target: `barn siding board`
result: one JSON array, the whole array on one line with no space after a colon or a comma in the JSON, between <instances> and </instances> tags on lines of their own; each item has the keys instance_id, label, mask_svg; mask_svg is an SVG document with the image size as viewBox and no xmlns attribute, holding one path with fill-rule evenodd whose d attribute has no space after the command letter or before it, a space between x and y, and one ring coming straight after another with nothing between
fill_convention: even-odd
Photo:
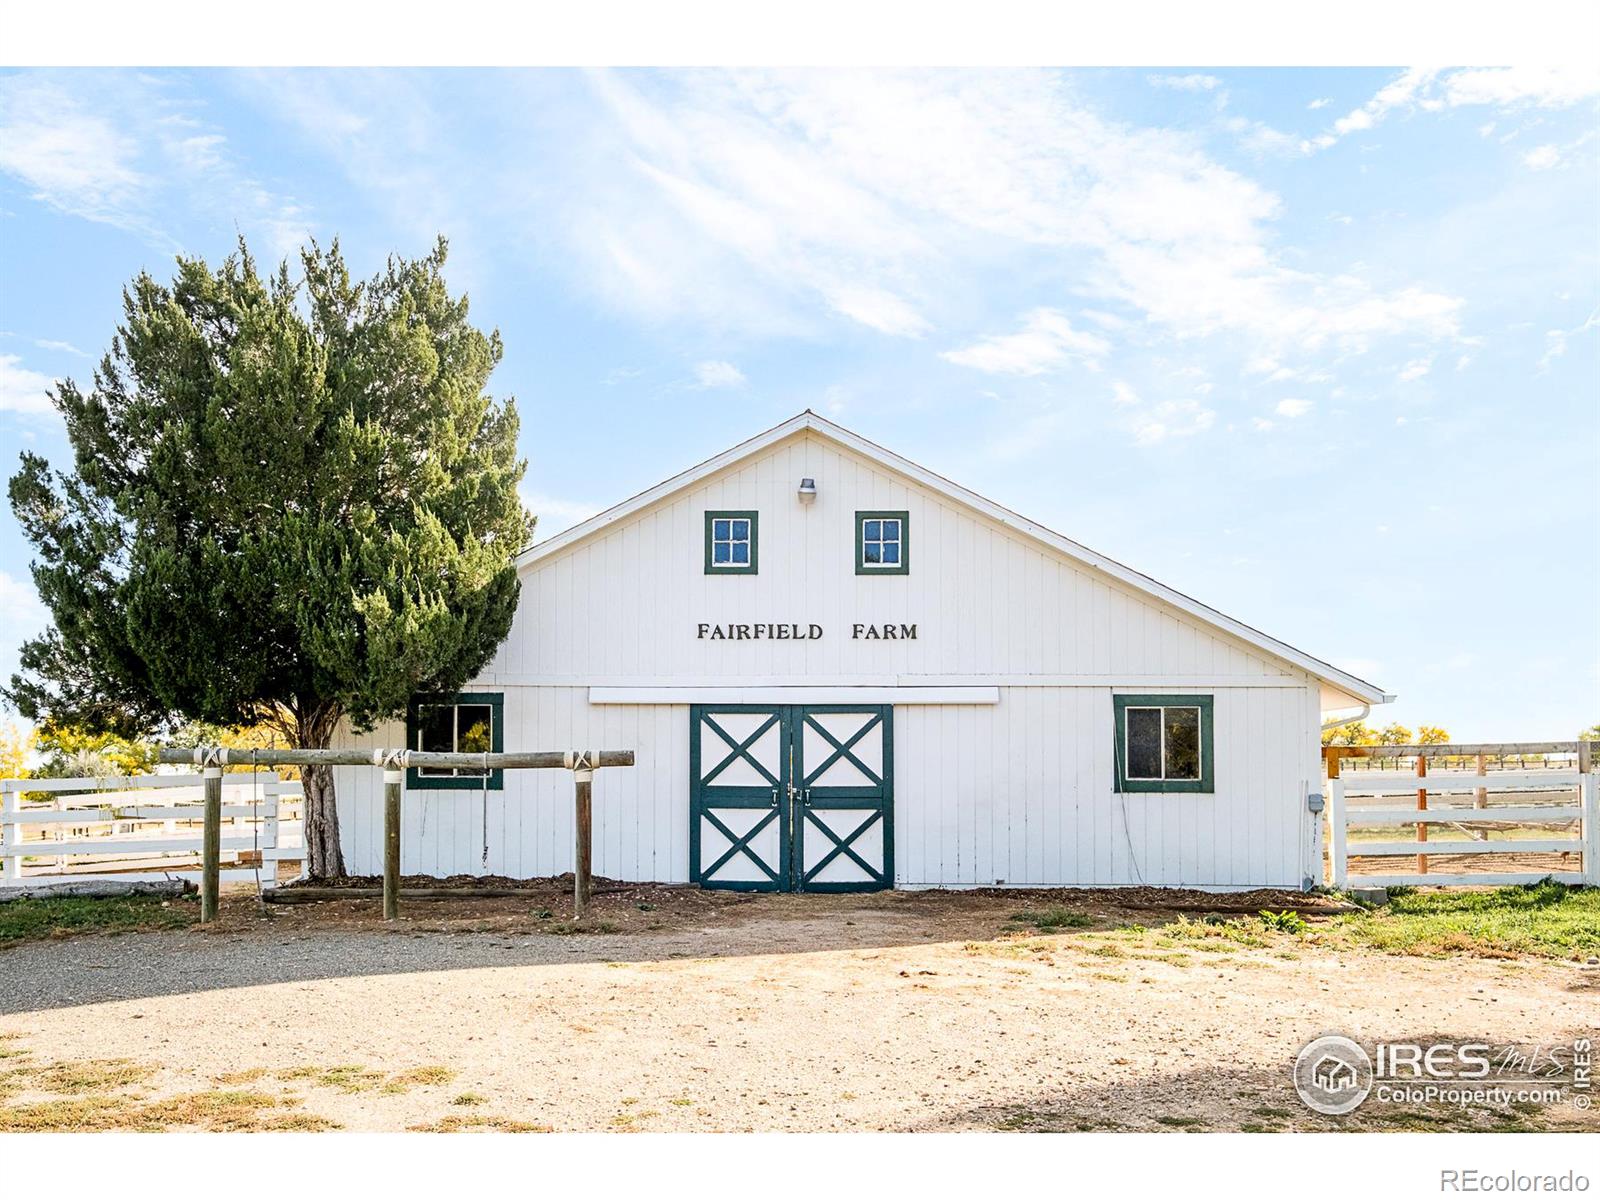
<instances>
[{"instance_id":1,"label":"barn siding board","mask_svg":"<svg viewBox=\"0 0 1600 1200\"><path fill-rule=\"evenodd\" d=\"M1318 777L1319 681L1293 665L813 431L802 431L526 567L512 631L470 687L504 693L507 749L634 748L636 767L595 775L595 870L600 875L678 883L689 879L688 705L591 705L590 684L822 685L995 682L999 705L899 705L895 711L895 880L904 886L1157 884L1199 886L1297 885L1310 869L1304 794ZM562 771L507 771L504 791L488 793L489 864L483 863L483 799L477 791L408 791L404 812L402 869L408 873L548 876L572 869L572 778ZM1115 793L1112 695L1161 689L1214 695L1215 794ZM344 767L335 771L344 851L352 874L382 870L380 773ZM759 575L709 577L703 568L703 512L721 507L760 510ZM902 577L855 574L854 512L870 508L909 511L912 572ZM700 642L697 623L820 623L820 641ZM917 624L917 641L852 641L854 623ZM341 745L403 746L404 726L392 722L365 733L343 732ZM793 494L802 475L817 480L817 500L803 508Z\"/></svg>"}]
</instances>

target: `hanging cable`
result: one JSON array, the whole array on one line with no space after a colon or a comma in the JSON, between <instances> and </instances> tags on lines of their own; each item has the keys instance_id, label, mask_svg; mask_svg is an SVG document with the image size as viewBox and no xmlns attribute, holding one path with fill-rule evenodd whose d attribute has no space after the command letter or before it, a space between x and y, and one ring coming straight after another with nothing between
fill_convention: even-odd
<instances>
[{"instance_id":1,"label":"hanging cable","mask_svg":"<svg viewBox=\"0 0 1600 1200\"><path fill-rule=\"evenodd\" d=\"M480 789L482 801L482 848L481 865L487 871L489 851L488 808L487 796L488 770L488 751L483 751L482 756L482 762L480 780Z\"/></svg>"}]
</instances>

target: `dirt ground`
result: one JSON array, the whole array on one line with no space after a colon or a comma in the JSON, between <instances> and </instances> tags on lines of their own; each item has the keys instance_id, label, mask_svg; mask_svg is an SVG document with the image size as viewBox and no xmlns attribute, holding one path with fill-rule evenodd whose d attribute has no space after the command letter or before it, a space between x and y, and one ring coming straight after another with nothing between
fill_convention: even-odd
<instances>
[{"instance_id":1,"label":"dirt ground","mask_svg":"<svg viewBox=\"0 0 1600 1200\"><path fill-rule=\"evenodd\" d=\"M862 896L766 896L659 887L608 888L580 926L559 880L502 899L408 902L400 923L386 927L370 898L261 909L252 896L228 896L222 920L209 928L27 943L0 954L0 1108L44 1128L66 1111L84 1127L617 1130L1600 1129L1592 1113L1569 1105L1460 1108L1368 1103L1349 1118L1320 1118L1299 1104L1288 1077L1298 1047L1324 1031L1386 1041L1443 1038L1551 1045L1600 1028L1600 968L1535 959L1413 958L1317 947L1290 936L1176 952L1160 933L1175 920L1301 905L1315 923L1320 902L1297 894L894 892ZM1070 906L1077 926L1044 932L1016 914ZM73 1095L118 1098L95 1107Z\"/></svg>"}]
</instances>

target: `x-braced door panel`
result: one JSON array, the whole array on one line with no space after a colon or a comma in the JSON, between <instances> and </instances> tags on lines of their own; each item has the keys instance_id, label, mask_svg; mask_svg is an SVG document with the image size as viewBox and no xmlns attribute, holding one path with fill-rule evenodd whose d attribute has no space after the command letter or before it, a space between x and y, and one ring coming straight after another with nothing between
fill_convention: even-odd
<instances>
[{"instance_id":1,"label":"x-braced door panel","mask_svg":"<svg viewBox=\"0 0 1600 1200\"><path fill-rule=\"evenodd\" d=\"M861 891L892 887L892 706L778 706L730 705L691 707L691 878L706 887L764 890Z\"/></svg>"},{"instance_id":2,"label":"x-braced door panel","mask_svg":"<svg viewBox=\"0 0 1600 1200\"><path fill-rule=\"evenodd\" d=\"M892 706L811 706L796 710L795 769L799 791L794 854L797 885L807 891L869 891L893 886L892 849Z\"/></svg>"},{"instance_id":3,"label":"x-braced door panel","mask_svg":"<svg viewBox=\"0 0 1600 1200\"><path fill-rule=\"evenodd\" d=\"M787 802L790 786L787 707L727 706L717 708L694 706L691 710L690 752L691 774L691 879L705 886L751 890L787 890L790 868Z\"/></svg>"}]
</instances>

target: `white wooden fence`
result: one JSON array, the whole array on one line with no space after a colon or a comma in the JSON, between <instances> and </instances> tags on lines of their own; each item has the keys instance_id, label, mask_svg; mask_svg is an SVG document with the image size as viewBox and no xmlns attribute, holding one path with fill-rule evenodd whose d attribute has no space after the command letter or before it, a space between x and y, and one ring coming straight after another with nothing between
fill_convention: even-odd
<instances>
[{"instance_id":1,"label":"white wooden fence","mask_svg":"<svg viewBox=\"0 0 1600 1200\"><path fill-rule=\"evenodd\" d=\"M1600 775L1593 771L1547 770L1496 771L1486 775L1465 771L1446 771L1419 776L1408 772L1353 771L1328 780L1331 866L1334 885L1401 886L1503 885L1533 882L1548 877L1572 884L1600 885ZM1353 856L1436 856L1541 854L1564 853L1581 856L1582 870L1493 871L1452 872L1431 870L1350 875L1347 861ZM1415 835L1419 827L1448 827L1474 834L1476 826L1507 828L1552 824L1570 831L1566 835L1523 839L1479 840L1473 836L1422 840ZM1413 831L1413 840L1349 841L1350 828L1390 826ZM1407 807L1387 807L1383 798L1404 795L1414 801ZM1486 791L1497 795L1496 804L1479 806L1473 801ZM1415 796L1426 789L1427 808L1415 807ZM1367 802L1350 804L1357 796Z\"/></svg>"},{"instance_id":2,"label":"white wooden fence","mask_svg":"<svg viewBox=\"0 0 1600 1200\"><path fill-rule=\"evenodd\" d=\"M99 778L33 778L0 780L0 886L53 881L199 879L203 828L203 778L200 774L160 775ZM300 782L281 779L276 773L224 774L222 858L234 860L221 871L222 882L258 881L263 889L276 886L279 860L304 861Z\"/></svg>"}]
</instances>

